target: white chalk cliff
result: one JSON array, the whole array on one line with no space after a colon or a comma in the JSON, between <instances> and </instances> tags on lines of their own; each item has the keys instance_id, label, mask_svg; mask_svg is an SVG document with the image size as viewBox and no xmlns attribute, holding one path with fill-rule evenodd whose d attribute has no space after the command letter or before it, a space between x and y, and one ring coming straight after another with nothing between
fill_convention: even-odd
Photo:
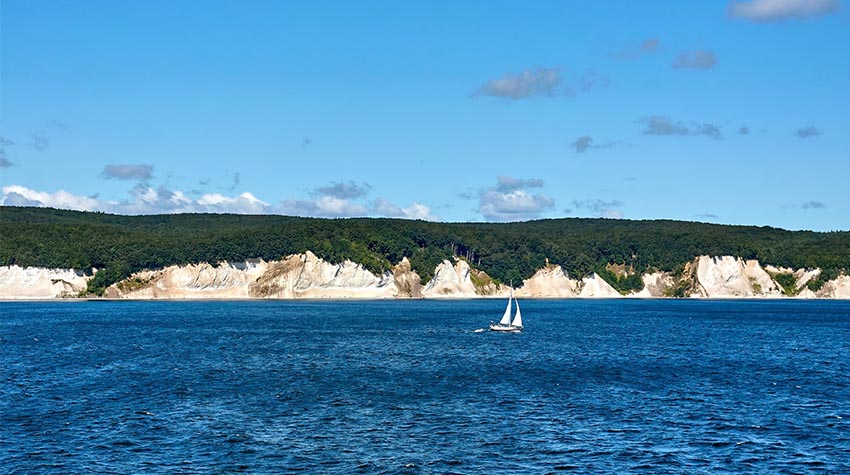
<instances>
[{"instance_id":1,"label":"white chalk cliff","mask_svg":"<svg viewBox=\"0 0 850 475\"><path fill-rule=\"evenodd\" d=\"M290 256L282 261L272 263L266 272L250 285L249 297L290 299L299 298L362 298L371 299L396 297L398 293L391 271L376 276L361 265L347 260L339 264L328 263L308 251L304 254Z\"/></svg>"},{"instance_id":2,"label":"white chalk cliff","mask_svg":"<svg viewBox=\"0 0 850 475\"><path fill-rule=\"evenodd\" d=\"M599 274L594 273L582 280L583 283L579 297L592 298L614 298L623 297L620 293L598 275Z\"/></svg>"},{"instance_id":3,"label":"white chalk cliff","mask_svg":"<svg viewBox=\"0 0 850 475\"><path fill-rule=\"evenodd\" d=\"M0 299L46 299L72 297L77 296L80 292L85 290L90 277L85 276L83 272L72 269L51 269L31 267L23 268L16 265L10 266L0 266Z\"/></svg>"},{"instance_id":4,"label":"white chalk cliff","mask_svg":"<svg viewBox=\"0 0 850 475\"><path fill-rule=\"evenodd\" d=\"M155 299L214 299L227 298L236 299L249 297L248 286L267 271L268 264L261 260L252 260L240 263L221 262L216 267L206 263L172 266L157 271L143 271L135 274L130 278L108 287L104 296L111 298Z\"/></svg>"},{"instance_id":5,"label":"white chalk cliff","mask_svg":"<svg viewBox=\"0 0 850 475\"><path fill-rule=\"evenodd\" d=\"M208 264L171 266L161 270L141 272L124 281L109 287L106 292L106 297L139 299L152 298L182 299L251 298L276 298L280 299L313 298L367 299L390 298L399 296L393 273L389 272L376 276L360 265L347 260L339 264L332 264L317 257L311 251L303 254L290 256L280 261L267 262L260 260L241 263L222 263L214 267Z\"/></svg>"},{"instance_id":6,"label":"white chalk cliff","mask_svg":"<svg viewBox=\"0 0 850 475\"><path fill-rule=\"evenodd\" d=\"M450 297L462 295L475 295L475 289L469 274L470 269L468 265L465 261L458 261L454 266L449 260L445 260L436 267L433 278L425 286L423 290L423 295L433 297Z\"/></svg>"},{"instance_id":7,"label":"white chalk cliff","mask_svg":"<svg viewBox=\"0 0 850 475\"><path fill-rule=\"evenodd\" d=\"M243 262L223 262L213 265L205 263L176 266L139 272L107 289L104 297L138 299L236 299L259 298L282 299L315 298L348 299L505 297L509 291L508 286L494 282L486 273L472 267L464 260L444 261L438 265L431 280L423 285L406 258L390 270L377 276L361 265L350 261L332 264L307 251L276 261L250 260ZM793 274L796 283L790 294L797 298L819 298L850 299L850 276L844 275L826 282L815 292L805 286L820 275L819 269L795 269L761 266L757 261L725 256L702 256L685 265L685 271L676 276L666 271L641 275L645 288L625 297L648 298L671 296L676 288L686 289L684 296L699 298L783 298L787 292L774 279L779 274ZM80 271L69 269L24 268L17 266L1 266L0 271L0 299L45 299L77 297L83 294L91 277ZM570 278L560 266L548 264L514 290L519 298L616 298L624 296L595 273L580 280Z\"/></svg>"},{"instance_id":8,"label":"white chalk cliff","mask_svg":"<svg viewBox=\"0 0 850 475\"><path fill-rule=\"evenodd\" d=\"M576 297L581 289L582 282L570 279L560 266L556 265L549 265L539 270L530 278L523 281L522 285L516 292L517 297L536 298L563 298Z\"/></svg>"},{"instance_id":9,"label":"white chalk cliff","mask_svg":"<svg viewBox=\"0 0 850 475\"><path fill-rule=\"evenodd\" d=\"M435 268L434 277L423 287L422 296L429 298L459 298L507 296L510 291L507 287L495 284L485 273L472 269L465 260L459 259L453 264L446 259Z\"/></svg>"},{"instance_id":10,"label":"white chalk cliff","mask_svg":"<svg viewBox=\"0 0 850 475\"><path fill-rule=\"evenodd\" d=\"M850 299L850 276L842 275L837 278L826 282L821 290L815 295L821 298L844 299Z\"/></svg>"},{"instance_id":11,"label":"white chalk cliff","mask_svg":"<svg viewBox=\"0 0 850 475\"><path fill-rule=\"evenodd\" d=\"M729 256L716 257L702 256L697 259L696 274L699 286L693 296L722 298L733 297L752 297L756 296L773 297L782 297L782 291L767 272L754 260L745 260Z\"/></svg>"}]
</instances>

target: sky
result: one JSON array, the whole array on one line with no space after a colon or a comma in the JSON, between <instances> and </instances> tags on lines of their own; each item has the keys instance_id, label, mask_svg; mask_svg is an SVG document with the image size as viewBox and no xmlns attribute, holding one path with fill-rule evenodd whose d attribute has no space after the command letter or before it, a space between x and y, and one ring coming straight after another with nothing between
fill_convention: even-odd
<instances>
[{"instance_id":1,"label":"sky","mask_svg":"<svg viewBox=\"0 0 850 475\"><path fill-rule=\"evenodd\" d=\"M72 1L0 0L0 203L12 206L43 206L124 214L215 212L333 217L382 216L441 221L518 221L543 218L669 219L827 231L850 229L850 4L837 0L456 2L300 1Z\"/></svg>"}]
</instances>

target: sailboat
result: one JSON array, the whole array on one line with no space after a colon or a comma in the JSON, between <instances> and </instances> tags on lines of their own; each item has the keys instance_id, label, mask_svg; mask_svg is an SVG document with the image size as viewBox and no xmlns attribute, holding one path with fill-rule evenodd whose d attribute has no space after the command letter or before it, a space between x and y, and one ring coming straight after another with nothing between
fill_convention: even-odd
<instances>
[{"instance_id":1,"label":"sailboat","mask_svg":"<svg viewBox=\"0 0 850 475\"><path fill-rule=\"evenodd\" d=\"M513 332L521 332L523 329L521 311L517 300L512 297L512 288L511 291L506 308L501 320L497 323L490 325L490 331ZM516 312L511 322L511 301L512 299L516 307Z\"/></svg>"}]
</instances>

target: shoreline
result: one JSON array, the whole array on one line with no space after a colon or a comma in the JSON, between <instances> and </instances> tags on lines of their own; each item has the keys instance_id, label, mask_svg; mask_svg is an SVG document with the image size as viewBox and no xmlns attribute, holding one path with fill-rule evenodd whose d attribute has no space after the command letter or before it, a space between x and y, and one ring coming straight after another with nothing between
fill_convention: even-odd
<instances>
[{"instance_id":1,"label":"shoreline","mask_svg":"<svg viewBox=\"0 0 850 475\"><path fill-rule=\"evenodd\" d=\"M503 300L505 296L457 296L453 297L420 297L416 298L402 297L376 298L372 297L364 298L355 297L347 298L333 297L323 298L319 297L291 298L267 298L263 297L253 298L124 298L92 297L79 298L75 297L63 298L0 298L0 304L8 303L85 302L259 302L263 301L272 302L380 302L395 301L404 302L435 301ZM630 296L626 295L618 297L564 297L560 296L548 297L521 297L516 300L529 301L556 301L574 300L583 301L646 301L651 300L668 301L850 301L850 298L791 297L773 296L723 296L711 297L695 296L678 298L674 297Z\"/></svg>"}]
</instances>

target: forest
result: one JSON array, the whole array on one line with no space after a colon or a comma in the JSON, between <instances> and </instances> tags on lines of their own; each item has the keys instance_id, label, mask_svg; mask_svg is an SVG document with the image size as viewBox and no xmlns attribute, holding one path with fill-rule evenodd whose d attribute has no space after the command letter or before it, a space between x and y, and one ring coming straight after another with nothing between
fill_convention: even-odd
<instances>
[{"instance_id":1,"label":"forest","mask_svg":"<svg viewBox=\"0 0 850 475\"><path fill-rule=\"evenodd\" d=\"M722 225L683 221L570 218L508 223L450 223L381 218L326 219L268 215L194 214L130 216L29 207L0 207L0 265L11 265L98 270L88 289L94 294L137 271L189 263L237 261L254 258L272 260L309 250L333 264L349 259L375 272L386 271L406 256L424 282L429 281L438 262L453 256L461 257L499 282L521 282L549 262L561 265L570 276L578 279L595 271L620 291L637 290L643 285L635 275L652 270L680 272L685 263L701 255L730 255L783 267L823 269L821 282L850 269L850 232L791 231L769 227ZM627 275L618 275L610 270L612 264L627 270Z\"/></svg>"}]
</instances>

